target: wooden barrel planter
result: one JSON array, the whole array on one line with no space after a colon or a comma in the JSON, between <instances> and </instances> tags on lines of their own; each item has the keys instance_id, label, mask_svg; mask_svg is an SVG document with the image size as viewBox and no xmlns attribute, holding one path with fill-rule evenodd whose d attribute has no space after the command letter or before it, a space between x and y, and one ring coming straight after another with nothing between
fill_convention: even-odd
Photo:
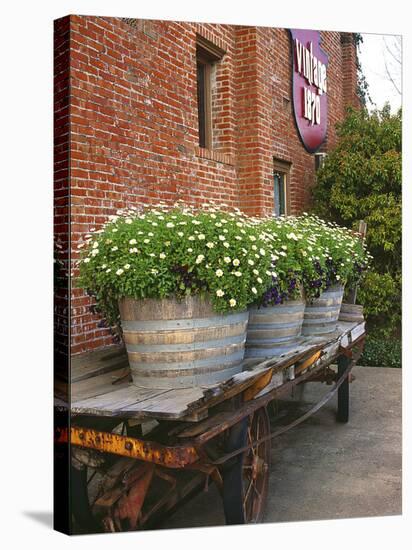
<instances>
[{"instance_id":1,"label":"wooden barrel planter","mask_svg":"<svg viewBox=\"0 0 412 550\"><path fill-rule=\"evenodd\" d=\"M339 316L339 321L348 322L363 322L364 320L363 309L362 305L343 303L342 304Z\"/></svg>"},{"instance_id":2,"label":"wooden barrel planter","mask_svg":"<svg viewBox=\"0 0 412 550\"><path fill-rule=\"evenodd\" d=\"M212 384L228 378L241 371L244 357L248 311L225 314L216 314L208 300L197 296L190 296L180 301L173 299L155 299L135 300L131 298L124 298L119 301L119 305L123 334L134 384L142 387L155 388L184 388Z\"/></svg>"},{"instance_id":3,"label":"wooden barrel planter","mask_svg":"<svg viewBox=\"0 0 412 550\"><path fill-rule=\"evenodd\" d=\"M336 329L341 307L343 297L344 289L343 285L334 285L321 293L320 297L315 299L311 302L306 304L302 329L302 334L306 336L319 336L334 332Z\"/></svg>"},{"instance_id":4,"label":"wooden barrel planter","mask_svg":"<svg viewBox=\"0 0 412 550\"><path fill-rule=\"evenodd\" d=\"M246 349L245 355L247 358L258 357L268 357L285 353L293 349L300 340L305 304L304 300L291 300L282 304L266 307L253 307L249 308L249 320L247 332Z\"/></svg>"}]
</instances>

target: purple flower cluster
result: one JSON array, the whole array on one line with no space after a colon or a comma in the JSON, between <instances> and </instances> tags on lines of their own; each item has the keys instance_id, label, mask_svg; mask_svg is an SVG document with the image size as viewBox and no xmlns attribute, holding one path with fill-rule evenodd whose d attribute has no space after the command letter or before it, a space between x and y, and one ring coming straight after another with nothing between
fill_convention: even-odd
<instances>
[{"instance_id":1,"label":"purple flower cluster","mask_svg":"<svg viewBox=\"0 0 412 550\"><path fill-rule=\"evenodd\" d=\"M263 294L262 299L262 304L265 308L270 305L277 305L282 303L286 300L290 298L294 291L296 290L298 283L296 276L292 273L290 278L288 284L287 290L281 290L277 277L272 276L273 285Z\"/></svg>"}]
</instances>

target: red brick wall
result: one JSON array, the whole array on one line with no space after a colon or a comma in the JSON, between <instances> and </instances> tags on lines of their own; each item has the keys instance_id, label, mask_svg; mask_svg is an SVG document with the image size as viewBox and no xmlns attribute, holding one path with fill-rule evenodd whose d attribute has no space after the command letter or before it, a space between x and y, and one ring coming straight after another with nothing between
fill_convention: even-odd
<instances>
[{"instance_id":1,"label":"red brick wall","mask_svg":"<svg viewBox=\"0 0 412 550\"><path fill-rule=\"evenodd\" d=\"M54 238L55 242L54 251L54 257L60 267L55 269L56 277L56 285L54 295L54 351L56 368L59 368L68 356L69 342L69 296L68 292L69 248L70 227L69 222L69 163L70 141L70 118L69 114L70 98L70 18L66 17L55 21L54 27Z\"/></svg>"},{"instance_id":2,"label":"red brick wall","mask_svg":"<svg viewBox=\"0 0 412 550\"><path fill-rule=\"evenodd\" d=\"M71 231L73 259L77 258L77 242L92 227L98 228L118 208L161 200L172 201L180 198L200 203L212 198L252 213L264 214L273 211L273 158L291 162L290 204L292 213L299 213L308 202L310 186L314 178L314 158L304 150L297 133L291 107L291 48L287 30L278 29L205 24L133 20L128 22L115 18L70 16L70 161ZM226 51L213 76L213 151L199 150L196 89L196 32ZM322 45L329 56L329 128L326 148L333 146L335 140L334 123L342 118L344 104L356 97L351 77L345 77L344 72L353 70L350 52L354 45L341 47L341 33L322 32ZM108 330L97 328L98 317L89 312L90 300L77 288L73 291L72 312L72 353L112 343Z\"/></svg>"}]
</instances>

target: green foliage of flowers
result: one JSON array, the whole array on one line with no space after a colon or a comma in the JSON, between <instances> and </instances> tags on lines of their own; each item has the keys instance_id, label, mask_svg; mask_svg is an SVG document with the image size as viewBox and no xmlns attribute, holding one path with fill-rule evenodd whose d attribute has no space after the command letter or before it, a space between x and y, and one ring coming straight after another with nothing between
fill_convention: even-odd
<instances>
[{"instance_id":1,"label":"green foliage of flowers","mask_svg":"<svg viewBox=\"0 0 412 550\"><path fill-rule=\"evenodd\" d=\"M79 286L86 288L96 299L96 305L111 325L118 324L118 299L127 296L138 299L180 297L195 294L208 295L216 312L243 310L250 304L271 305L299 297L303 286L307 298L318 296L323 289L338 281L346 282L359 261L363 270L367 265L367 254L357 237L347 230L325 222L313 216L261 219L247 217L238 210L224 211L206 204L201 210L178 204L173 207L162 205L141 210L129 209L111 216L103 228L86 236L85 242L78 246L81 250Z\"/></svg>"},{"instance_id":2,"label":"green foliage of flowers","mask_svg":"<svg viewBox=\"0 0 412 550\"><path fill-rule=\"evenodd\" d=\"M374 260L369 273L365 278L364 284L358 293L359 301L364 304L365 315L370 326L387 336L400 331L401 307L401 270L402 258L401 195L402 169L401 134L402 116L401 111L392 115L388 106L380 111L369 113L365 110L356 111L350 110L344 122L338 126L338 145L329 155L317 175L317 183L313 190L314 208L316 213L324 218L355 229L360 219L367 222L366 242Z\"/></svg>"},{"instance_id":3,"label":"green foliage of flowers","mask_svg":"<svg viewBox=\"0 0 412 550\"><path fill-rule=\"evenodd\" d=\"M112 217L102 229L86 237L86 247L80 262L80 285L91 290L96 297L97 305L105 313L110 324L117 321L117 302L120 297L129 296L139 299L152 298L182 297L186 295L203 293L209 295L215 310L221 312L245 309L254 299L258 299L264 292L263 276L271 266L271 259L268 250L257 229L257 221L242 215L238 210L227 212L211 207L196 211L188 207L169 207L162 205L143 211L127 210Z\"/></svg>"},{"instance_id":4,"label":"green foliage of flowers","mask_svg":"<svg viewBox=\"0 0 412 550\"><path fill-rule=\"evenodd\" d=\"M358 282L369 265L371 257L357 234L334 223L327 223L317 216L305 214L299 217L276 218L263 223L266 234L271 236L271 252L278 278L263 297L263 303L268 302L278 303L284 299L295 298L301 285L307 300L318 297L322 291L335 284L352 284Z\"/></svg>"}]
</instances>

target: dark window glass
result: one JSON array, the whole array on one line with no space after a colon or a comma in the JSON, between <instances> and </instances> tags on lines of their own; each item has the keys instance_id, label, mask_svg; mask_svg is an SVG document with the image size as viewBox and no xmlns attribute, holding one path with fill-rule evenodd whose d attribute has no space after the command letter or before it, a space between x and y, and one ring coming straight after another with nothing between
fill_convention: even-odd
<instances>
[{"instance_id":1,"label":"dark window glass","mask_svg":"<svg viewBox=\"0 0 412 550\"><path fill-rule=\"evenodd\" d=\"M198 62L197 65L197 90L198 110L199 132L199 146L204 148L206 145L206 121L205 100L206 102L205 93L205 64Z\"/></svg>"},{"instance_id":2,"label":"dark window glass","mask_svg":"<svg viewBox=\"0 0 412 550\"><path fill-rule=\"evenodd\" d=\"M285 186L285 173L275 172L274 175L274 212L276 216L285 215L285 205L286 201L285 192L286 191Z\"/></svg>"}]
</instances>

